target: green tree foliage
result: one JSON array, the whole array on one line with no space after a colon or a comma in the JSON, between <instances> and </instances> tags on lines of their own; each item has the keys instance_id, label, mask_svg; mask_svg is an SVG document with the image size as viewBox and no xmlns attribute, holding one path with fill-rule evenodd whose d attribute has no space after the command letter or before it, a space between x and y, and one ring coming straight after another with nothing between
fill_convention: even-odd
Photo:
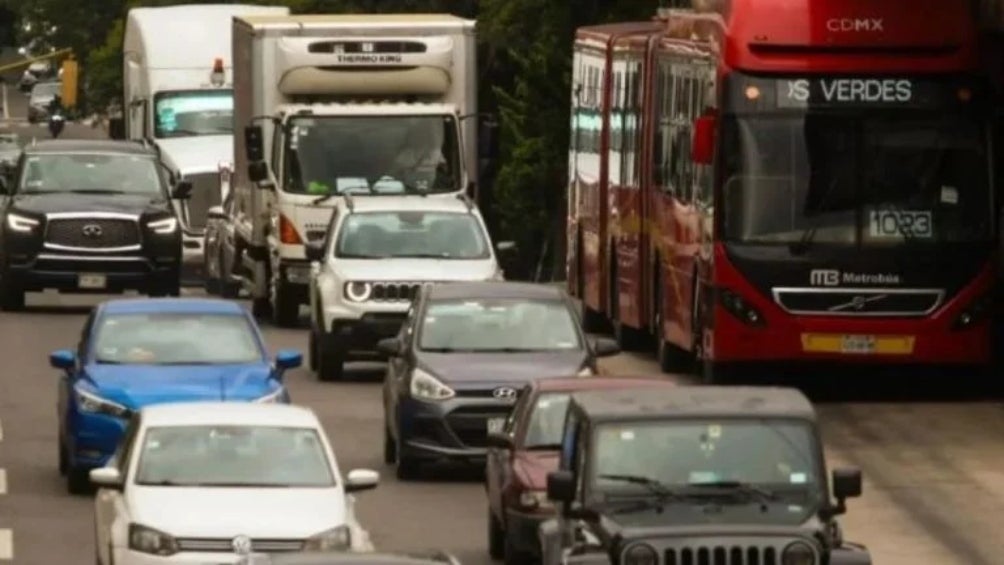
<instances>
[{"instance_id":1,"label":"green tree foliage","mask_svg":"<svg viewBox=\"0 0 1004 565\"><path fill-rule=\"evenodd\" d=\"M497 238L517 240L521 256L508 272L521 278L545 278L560 274L564 258L565 189L567 176L571 55L574 30L580 26L608 21L648 19L659 2L650 0L408 0L188 0L184 3L245 3L288 6L296 13L446 12L477 19L481 44L480 108L497 114L501 127L501 148L493 189L484 205L485 214ZM84 63L85 97L91 108L104 108L121 96L121 52L124 16L131 7L179 4L178 0L0 0L0 5L18 14L21 19L40 23L35 30L57 26L47 41L55 47L72 47Z\"/></svg>"}]
</instances>

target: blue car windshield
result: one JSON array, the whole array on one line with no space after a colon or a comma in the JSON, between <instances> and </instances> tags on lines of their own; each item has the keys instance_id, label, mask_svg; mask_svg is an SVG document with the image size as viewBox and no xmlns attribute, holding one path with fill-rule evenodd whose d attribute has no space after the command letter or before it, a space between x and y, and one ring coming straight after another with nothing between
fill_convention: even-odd
<instances>
[{"instance_id":1,"label":"blue car windshield","mask_svg":"<svg viewBox=\"0 0 1004 565\"><path fill-rule=\"evenodd\" d=\"M256 334L245 317L232 314L155 313L131 314L107 314L100 318L94 337L93 357L95 362L109 364L192 365L259 363L265 358Z\"/></svg>"}]
</instances>

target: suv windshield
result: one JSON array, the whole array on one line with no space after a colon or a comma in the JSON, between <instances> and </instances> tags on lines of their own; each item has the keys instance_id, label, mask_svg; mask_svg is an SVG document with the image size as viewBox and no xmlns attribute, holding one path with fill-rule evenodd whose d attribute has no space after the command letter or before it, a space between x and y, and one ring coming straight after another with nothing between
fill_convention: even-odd
<instances>
[{"instance_id":1,"label":"suv windshield","mask_svg":"<svg viewBox=\"0 0 1004 565\"><path fill-rule=\"evenodd\" d=\"M578 350L582 348L576 320L566 304L561 300L470 299L461 301L434 301L427 308L421 325L419 345L421 350L430 351L456 350L463 351L561 351Z\"/></svg>"},{"instance_id":2,"label":"suv windshield","mask_svg":"<svg viewBox=\"0 0 1004 565\"><path fill-rule=\"evenodd\" d=\"M468 213L407 211L403 212L364 212L349 214L341 224L335 252L336 257L362 259L401 258L425 258L469 260L476 259L487 259L491 256L487 236L476 216Z\"/></svg>"},{"instance_id":3,"label":"suv windshield","mask_svg":"<svg viewBox=\"0 0 1004 565\"><path fill-rule=\"evenodd\" d=\"M22 175L19 192L25 194L83 191L109 191L126 193L156 195L163 192L163 179L161 169L152 157L137 155L102 153L40 153L27 156Z\"/></svg>"},{"instance_id":4,"label":"suv windshield","mask_svg":"<svg viewBox=\"0 0 1004 565\"><path fill-rule=\"evenodd\" d=\"M159 313L155 314L111 314L101 317L95 336L93 353L96 363L166 365L247 364L264 362L264 353L254 332L245 316L230 314L192 314Z\"/></svg>"},{"instance_id":5,"label":"suv windshield","mask_svg":"<svg viewBox=\"0 0 1004 565\"><path fill-rule=\"evenodd\" d=\"M231 135L233 131L233 92L229 89L161 92L155 95L155 116L154 135L158 138L181 137L204 135Z\"/></svg>"},{"instance_id":6,"label":"suv windshield","mask_svg":"<svg viewBox=\"0 0 1004 565\"><path fill-rule=\"evenodd\" d=\"M456 120L451 116L376 116L372 117L294 117L289 120L284 162L284 189L290 192L322 195L334 193L389 193L422 192L431 193L454 192L461 188L459 147Z\"/></svg>"},{"instance_id":7,"label":"suv windshield","mask_svg":"<svg viewBox=\"0 0 1004 565\"><path fill-rule=\"evenodd\" d=\"M813 243L874 246L892 246L907 242L961 242L989 240L993 233L993 214L985 127L976 119L959 114L895 113L831 113L759 116L728 116L724 122L725 238L734 242L788 244L800 242L811 229Z\"/></svg>"},{"instance_id":8,"label":"suv windshield","mask_svg":"<svg viewBox=\"0 0 1004 565\"><path fill-rule=\"evenodd\" d=\"M335 487L334 475L317 431L309 428L275 427L241 425L237 426L198 426L154 427L147 429L140 451L136 484L147 486L182 486L255 488L264 487Z\"/></svg>"},{"instance_id":9,"label":"suv windshield","mask_svg":"<svg viewBox=\"0 0 1004 565\"><path fill-rule=\"evenodd\" d=\"M601 477L605 475L635 476L652 479L673 489L707 483L734 481L756 485L808 489L815 496L824 491L816 458L816 442L811 426L805 423L785 420L753 420L729 419L718 421L670 420L607 424L597 426L594 446L591 450L593 487L602 494L630 491L645 492L641 486Z\"/></svg>"}]
</instances>

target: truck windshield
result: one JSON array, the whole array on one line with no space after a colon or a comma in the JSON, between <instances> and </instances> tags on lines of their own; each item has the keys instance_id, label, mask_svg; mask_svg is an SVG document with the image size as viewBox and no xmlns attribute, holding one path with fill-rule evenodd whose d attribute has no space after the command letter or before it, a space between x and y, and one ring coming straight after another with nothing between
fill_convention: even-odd
<instances>
[{"instance_id":1,"label":"truck windshield","mask_svg":"<svg viewBox=\"0 0 1004 565\"><path fill-rule=\"evenodd\" d=\"M229 89L208 90L176 91L160 92L154 96L155 137L162 138L214 135L233 135L233 92Z\"/></svg>"},{"instance_id":2,"label":"truck windshield","mask_svg":"<svg viewBox=\"0 0 1004 565\"><path fill-rule=\"evenodd\" d=\"M643 486L613 478L619 476L640 477L656 481L672 489L685 488L703 483L736 482L758 485L778 492L793 491L820 493L824 491L817 456L816 437L809 423L777 419L727 419L719 421L674 420L623 422L602 424L597 427L592 457L592 485L597 494L645 493Z\"/></svg>"},{"instance_id":3,"label":"truck windshield","mask_svg":"<svg viewBox=\"0 0 1004 565\"><path fill-rule=\"evenodd\" d=\"M399 193L414 192L439 193L459 191L461 187L459 146L456 120L451 116L369 116L365 117L296 117L289 119L285 147L284 172L284 188L287 192L323 195L335 193Z\"/></svg>"},{"instance_id":4,"label":"truck windshield","mask_svg":"<svg viewBox=\"0 0 1004 565\"><path fill-rule=\"evenodd\" d=\"M992 235L993 215L989 177L990 163L985 127L973 118L953 114L905 115L894 113L851 114L841 113L808 114L797 116L732 116L725 119L723 144L724 165L725 239L741 243L798 243L810 229L814 243L873 246L892 246L910 242L946 243L988 240Z\"/></svg>"}]
</instances>

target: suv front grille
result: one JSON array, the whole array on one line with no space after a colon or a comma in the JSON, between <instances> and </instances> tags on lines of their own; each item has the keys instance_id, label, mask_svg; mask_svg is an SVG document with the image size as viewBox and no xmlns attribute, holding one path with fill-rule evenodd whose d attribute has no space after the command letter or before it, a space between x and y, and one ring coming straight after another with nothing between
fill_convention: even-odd
<instances>
[{"instance_id":1,"label":"suv front grille","mask_svg":"<svg viewBox=\"0 0 1004 565\"><path fill-rule=\"evenodd\" d=\"M132 249L140 246L141 240L138 221L130 219L88 218L57 218L48 220L46 227L45 242L49 247L102 251L127 248Z\"/></svg>"},{"instance_id":2,"label":"suv front grille","mask_svg":"<svg viewBox=\"0 0 1004 565\"><path fill-rule=\"evenodd\" d=\"M372 284L371 300L378 301L412 301L422 287L422 283L406 282L377 282Z\"/></svg>"},{"instance_id":3,"label":"suv front grille","mask_svg":"<svg viewBox=\"0 0 1004 565\"><path fill-rule=\"evenodd\" d=\"M665 550L665 565L779 565L780 561L777 550L773 547L720 546L697 546Z\"/></svg>"}]
</instances>

